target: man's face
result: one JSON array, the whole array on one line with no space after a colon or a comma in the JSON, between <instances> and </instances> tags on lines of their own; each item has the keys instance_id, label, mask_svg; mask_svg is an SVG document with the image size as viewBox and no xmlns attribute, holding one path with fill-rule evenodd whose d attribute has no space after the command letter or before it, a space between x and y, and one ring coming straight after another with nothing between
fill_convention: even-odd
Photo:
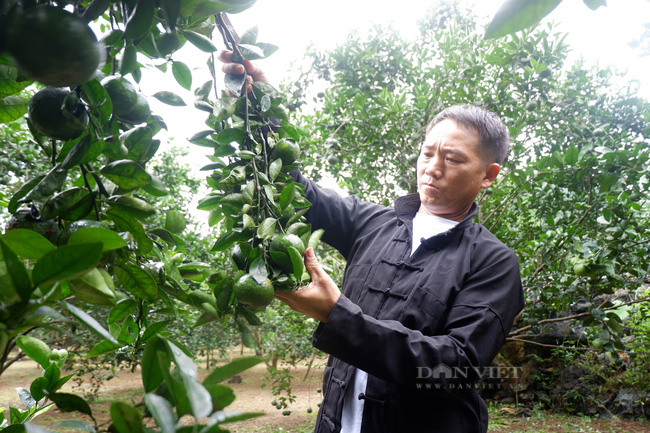
<instances>
[{"instance_id":1,"label":"man's face","mask_svg":"<svg viewBox=\"0 0 650 433\"><path fill-rule=\"evenodd\" d=\"M482 159L478 148L479 136L476 131L459 127L454 119L446 119L434 126L428 134L422 147L417 163L417 181L421 204L419 212L433 215L452 220L459 221L464 218L480 190L491 185L499 172L500 166L496 163L487 163Z\"/></svg>"}]
</instances>

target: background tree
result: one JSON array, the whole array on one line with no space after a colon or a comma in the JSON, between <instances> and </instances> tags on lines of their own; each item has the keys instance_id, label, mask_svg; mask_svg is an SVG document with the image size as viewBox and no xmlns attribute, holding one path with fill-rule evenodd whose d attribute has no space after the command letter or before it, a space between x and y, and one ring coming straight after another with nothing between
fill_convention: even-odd
<instances>
[{"instance_id":1,"label":"background tree","mask_svg":"<svg viewBox=\"0 0 650 433\"><path fill-rule=\"evenodd\" d=\"M614 360L637 349L623 344L621 338L648 321L644 313L628 317L635 304L647 301L648 266L647 247L648 216L650 104L637 96L636 82L623 80L617 71L566 63L568 48L551 25L499 39L485 39L475 16L450 2L436 7L420 24L421 36L410 42L388 28L376 28L365 35L354 34L343 44L328 52L310 51L301 81L287 85L287 93L293 95L292 105L311 134L306 171L317 180L325 170L341 188L364 199L387 204L398 194L415 191L414 162L428 122L444 107L464 102L486 107L500 115L510 130L514 145L495 186L479 194L480 210L477 219L514 250L519 257L527 305L509 338L513 341L561 345L561 340L544 337L555 322L576 321L586 335L576 344L609 352Z\"/></svg>"}]
</instances>

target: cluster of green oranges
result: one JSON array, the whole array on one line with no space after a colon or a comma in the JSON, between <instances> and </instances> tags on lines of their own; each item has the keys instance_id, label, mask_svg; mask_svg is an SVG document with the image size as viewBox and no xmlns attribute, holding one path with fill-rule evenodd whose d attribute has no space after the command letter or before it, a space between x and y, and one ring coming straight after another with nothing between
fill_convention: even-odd
<instances>
[{"instance_id":1,"label":"cluster of green oranges","mask_svg":"<svg viewBox=\"0 0 650 433\"><path fill-rule=\"evenodd\" d=\"M106 50L103 44L98 40L84 18L57 7L41 4L13 13L9 18L4 41L4 46L21 74L46 86L34 95L28 104L28 114L31 124L44 135L59 140L72 140L82 135L88 127L89 117L85 106L81 100L78 87L93 78L98 78L103 75L99 70L105 62ZM117 76L110 76L101 80L113 104L113 112L116 118L127 123L138 124L146 121L151 113L147 100L138 92L128 80Z\"/></svg>"}]
</instances>

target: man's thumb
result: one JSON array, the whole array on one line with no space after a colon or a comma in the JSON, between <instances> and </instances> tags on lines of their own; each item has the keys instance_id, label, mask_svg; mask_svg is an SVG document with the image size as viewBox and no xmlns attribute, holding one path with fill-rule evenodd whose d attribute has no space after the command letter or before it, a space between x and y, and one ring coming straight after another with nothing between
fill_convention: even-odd
<instances>
[{"instance_id":1,"label":"man's thumb","mask_svg":"<svg viewBox=\"0 0 650 433\"><path fill-rule=\"evenodd\" d=\"M310 247L305 250L304 257L304 263L307 270L312 277L312 281L315 276L322 272L323 272L321 267L314 253L313 248Z\"/></svg>"}]
</instances>

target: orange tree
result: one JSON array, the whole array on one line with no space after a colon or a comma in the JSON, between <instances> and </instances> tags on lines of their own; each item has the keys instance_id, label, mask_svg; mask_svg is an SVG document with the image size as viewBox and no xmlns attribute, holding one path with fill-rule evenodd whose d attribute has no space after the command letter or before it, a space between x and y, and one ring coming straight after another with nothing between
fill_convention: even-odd
<instances>
[{"instance_id":1,"label":"orange tree","mask_svg":"<svg viewBox=\"0 0 650 433\"><path fill-rule=\"evenodd\" d=\"M621 340L648 318L638 313L633 324L626 311L647 300L649 204L650 104L638 95L635 81L621 81L614 71L567 63L568 47L550 25L497 39L485 39L481 23L470 11L462 12L451 2L441 2L420 22L420 36L410 41L388 28L376 28L365 34L352 34L345 43L328 52L312 50L307 54L308 65L300 81L289 84L285 92L294 96L289 107L300 110L313 135L304 143L306 171L315 179L327 172L344 189L365 199L387 204L402 192L415 192L415 162L427 123L444 107L461 102L488 107L503 118L513 138L513 147L494 188L485 190L477 199L481 207L476 218L518 253L527 305L509 339L534 344L557 321L573 321L585 331L582 349L607 351L618 364L627 352L634 356L634 345L626 347Z\"/></svg>"},{"instance_id":2,"label":"orange tree","mask_svg":"<svg viewBox=\"0 0 650 433\"><path fill-rule=\"evenodd\" d=\"M141 405L112 402L110 426L101 427L119 433L149 430L151 417L161 431L222 432L222 424L258 415L223 411L234 399L233 391L218 382L262 360L249 357L216 369L200 382L192 356L174 330L173 321L191 313L196 316L195 327L213 322L235 328L246 346L259 346L251 327L261 324L255 312L270 303L269 287L289 290L306 278L300 253L319 238L302 221L308 203L287 172L297 166L299 130L290 124L279 93L269 85L256 83L251 93L242 92L247 76L226 76L225 86L236 98L226 97L215 69L213 34L217 28L226 46L235 51L238 60L263 58L275 51L275 46L258 42L255 28L238 37L222 13L239 13L252 6L255 0L110 0L58 1L10 0L0 4L0 121L13 150L24 140L25 157L40 161L24 173L3 159L1 203L9 215L0 239L0 372L10 364L13 348L42 365L43 374L18 392L25 409L12 408L2 416L0 429L12 432L44 430L32 423L34 417L55 403L61 411L77 411L90 416L94 423L67 424L90 431L99 429L92 410L83 398L59 390L71 376L61 376L61 367L68 357L65 348L53 348L32 333L36 328L55 329L83 327L97 337L86 357L117 353L141 364L144 393ZM211 192L198 206L210 212L209 222L220 234L211 252L227 252L232 262L215 270L215 255L201 254L204 263L191 260L183 213L163 198L173 189L151 168L162 142L157 136L166 126L163 118L152 112L146 95L139 91L143 67L169 68L180 87L195 91L194 107L205 113L206 129L193 135L189 141L214 150L206 167ZM205 52L212 79L195 87L190 68L173 56L186 43ZM166 104L180 106L186 103L175 93L164 90L151 95ZM178 425L179 417L192 414L195 425ZM105 314L93 316L102 307Z\"/></svg>"}]
</instances>

